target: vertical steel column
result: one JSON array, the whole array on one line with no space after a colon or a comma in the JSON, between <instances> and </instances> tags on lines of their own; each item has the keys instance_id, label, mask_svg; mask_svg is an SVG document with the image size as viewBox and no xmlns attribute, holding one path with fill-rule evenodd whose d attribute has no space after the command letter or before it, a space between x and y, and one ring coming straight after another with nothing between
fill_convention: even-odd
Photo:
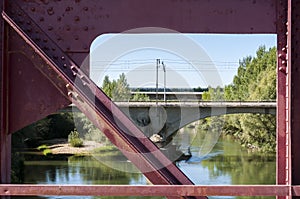
<instances>
[{"instance_id":1,"label":"vertical steel column","mask_svg":"<svg viewBox=\"0 0 300 199\"><path fill-rule=\"evenodd\" d=\"M0 80L0 87L1 91L0 104L1 113L0 118L0 160L1 158L0 167L0 183L10 183L11 157L11 136L8 132L9 127L8 126L8 105L9 101L8 96L8 78L7 55L7 51L6 53L7 45L7 26L4 25L4 21L2 19L0 23L1 38L0 43L1 41L1 52L0 54L1 58L0 75L1 73ZM4 0L1 0L0 3L1 11L4 6Z\"/></svg>"},{"instance_id":2,"label":"vertical steel column","mask_svg":"<svg viewBox=\"0 0 300 199\"><path fill-rule=\"evenodd\" d=\"M299 32L300 24L300 1L296 0L288 0L288 76L289 80L288 84L289 100L289 108L288 112L289 122L289 129L291 137L291 144L290 148L291 162L291 185L299 185L300 183L300 135L300 78L300 56L299 58L300 46L299 44L300 40L300 36ZM298 197L292 197L295 198L300 198Z\"/></svg>"},{"instance_id":3,"label":"vertical steel column","mask_svg":"<svg viewBox=\"0 0 300 199\"><path fill-rule=\"evenodd\" d=\"M288 184L288 177L289 173L288 164L289 159L288 152L289 143L287 140L289 136L287 134L287 113L286 115L287 107L287 77L287 34L287 0L279 0L277 3L277 65L277 131L277 166L276 168L277 184L282 185ZM283 197L276 197L279 199L287 198L282 196Z\"/></svg>"}]
</instances>

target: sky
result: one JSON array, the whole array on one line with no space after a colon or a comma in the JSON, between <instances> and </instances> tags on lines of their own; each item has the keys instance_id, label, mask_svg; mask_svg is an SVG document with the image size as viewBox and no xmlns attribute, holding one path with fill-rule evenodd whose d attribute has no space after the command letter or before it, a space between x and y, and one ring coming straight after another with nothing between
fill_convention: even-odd
<instances>
[{"instance_id":1,"label":"sky","mask_svg":"<svg viewBox=\"0 0 300 199\"><path fill-rule=\"evenodd\" d=\"M92 79L101 87L104 76L108 75L110 79L117 79L121 73L125 73L128 82L130 86L135 88L150 87L154 88L157 82L162 89L165 86L169 88L191 88L212 86L213 87L227 85L231 83L239 65L239 61L248 56L255 56L258 47L264 45L267 49L276 45L276 35L264 34L239 34L229 34L225 35L219 34L167 34L109 34L100 36L95 39L91 47L91 63L90 74Z\"/></svg>"}]
</instances>

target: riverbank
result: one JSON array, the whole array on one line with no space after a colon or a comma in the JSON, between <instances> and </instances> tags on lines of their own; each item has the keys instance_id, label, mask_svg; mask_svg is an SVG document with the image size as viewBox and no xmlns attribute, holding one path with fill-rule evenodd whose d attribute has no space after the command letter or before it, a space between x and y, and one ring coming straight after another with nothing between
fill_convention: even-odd
<instances>
[{"instance_id":1,"label":"riverbank","mask_svg":"<svg viewBox=\"0 0 300 199\"><path fill-rule=\"evenodd\" d=\"M51 151L51 154L56 155L62 155L60 154L69 155L76 155L80 154L81 155L85 155L89 154L96 149L104 146L103 144L93 141L84 141L82 147L73 147L69 144L67 139L54 139L50 140L46 140L40 143L43 145L44 145L48 146L46 148Z\"/></svg>"}]
</instances>

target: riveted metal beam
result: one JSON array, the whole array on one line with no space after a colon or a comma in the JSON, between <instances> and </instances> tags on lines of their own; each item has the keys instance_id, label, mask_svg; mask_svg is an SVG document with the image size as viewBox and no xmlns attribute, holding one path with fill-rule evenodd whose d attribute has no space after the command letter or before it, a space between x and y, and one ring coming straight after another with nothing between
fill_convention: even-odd
<instances>
[{"instance_id":1,"label":"riveted metal beam","mask_svg":"<svg viewBox=\"0 0 300 199\"><path fill-rule=\"evenodd\" d=\"M0 195L26 196L39 195L53 195L84 196L160 196L183 197L207 195L210 196L278 196L288 196L291 188L294 196L299 196L299 187L296 186L292 187L285 185L235 185L227 186L217 185L213 186L193 185L154 185L150 186L144 185L133 186L129 185L0 185Z\"/></svg>"},{"instance_id":2,"label":"riveted metal beam","mask_svg":"<svg viewBox=\"0 0 300 199\"><path fill-rule=\"evenodd\" d=\"M32 49L33 55L38 56L47 63L48 66L36 66L49 80L53 80L56 86L64 96L68 97L99 129L106 134L106 135L124 154L130 160L138 167L153 184L193 184L174 164L163 155L160 151L124 114L82 71L49 37L42 31L36 23L32 21L28 15L16 4L10 2L8 12L3 12L2 15L5 20Z\"/></svg>"},{"instance_id":3,"label":"riveted metal beam","mask_svg":"<svg viewBox=\"0 0 300 199\"><path fill-rule=\"evenodd\" d=\"M8 44L7 37L7 27L1 19L0 24L0 31L1 37L0 41L1 49L0 55L1 59L0 72L0 112L0 155L0 183L10 183L11 157L11 135L9 135L9 128L8 124L9 120L9 112L8 108L9 104L8 87L8 81L9 83L8 77L7 52L7 42ZM3 9L4 1L0 0L0 9Z\"/></svg>"},{"instance_id":4,"label":"riveted metal beam","mask_svg":"<svg viewBox=\"0 0 300 199\"><path fill-rule=\"evenodd\" d=\"M300 152L299 150L300 136L299 132L300 128L300 117L299 113L300 109L300 86L299 82L300 70L300 48L299 44L300 40L300 34L299 30L300 26L300 1L288 0L288 55L288 76L289 80L288 84L289 100L289 113L288 117L289 121L290 139L291 146L290 150L291 156L290 181L292 185L300 185L300 169L299 171L300 163Z\"/></svg>"},{"instance_id":5,"label":"riveted metal beam","mask_svg":"<svg viewBox=\"0 0 300 199\"><path fill-rule=\"evenodd\" d=\"M277 60L277 123L276 128L277 144L277 157L276 174L277 184L284 185L289 184L289 170L290 172L288 161L289 163L289 137L287 129L288 124L287 115L288 106L287 105L288 100L287 93L287 31L287 0L278 0L277 3L277 53L278 53ZM276 197L279 199L282 199L286 197Z\"/></svg>"}]
</instances>

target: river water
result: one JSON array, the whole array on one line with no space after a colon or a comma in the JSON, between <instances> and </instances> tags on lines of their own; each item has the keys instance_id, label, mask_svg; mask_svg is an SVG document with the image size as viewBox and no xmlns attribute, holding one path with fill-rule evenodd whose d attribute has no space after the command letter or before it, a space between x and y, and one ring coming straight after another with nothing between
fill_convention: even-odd
<instances>
[{"instance_id":1,"label":"river water","mask_svg":"<svg viewBox=\"0 0 300 199\"><path fill-rule=\"evenodd\" d=\"M276 158L274 154L263 154L252 152L245 150L236 142L228 137L210 134L203 134L197 131L197 128L185 128L180 131L174 139L173 144L175 144L183 151L187 151L189 146L192 157L187 161L183 161L175 163L195 184L204 185L229 185L252 184L275 184ZM89 157L65 157L63 160L25 161L25 183L42 184L121 184L140 185L149 184L146 178L124 157L117 151ZM72 197L60 196L50 197L49 195L48 199L61 198L69 199L74 198L101 198L88 196ZM276 198L274 197L224 197L208 197L211 198ZM100 197L103 198L139 198L137 197ZM146 197L149 198L163 198L161 197Z\"/></svg>"}]
</instances>

